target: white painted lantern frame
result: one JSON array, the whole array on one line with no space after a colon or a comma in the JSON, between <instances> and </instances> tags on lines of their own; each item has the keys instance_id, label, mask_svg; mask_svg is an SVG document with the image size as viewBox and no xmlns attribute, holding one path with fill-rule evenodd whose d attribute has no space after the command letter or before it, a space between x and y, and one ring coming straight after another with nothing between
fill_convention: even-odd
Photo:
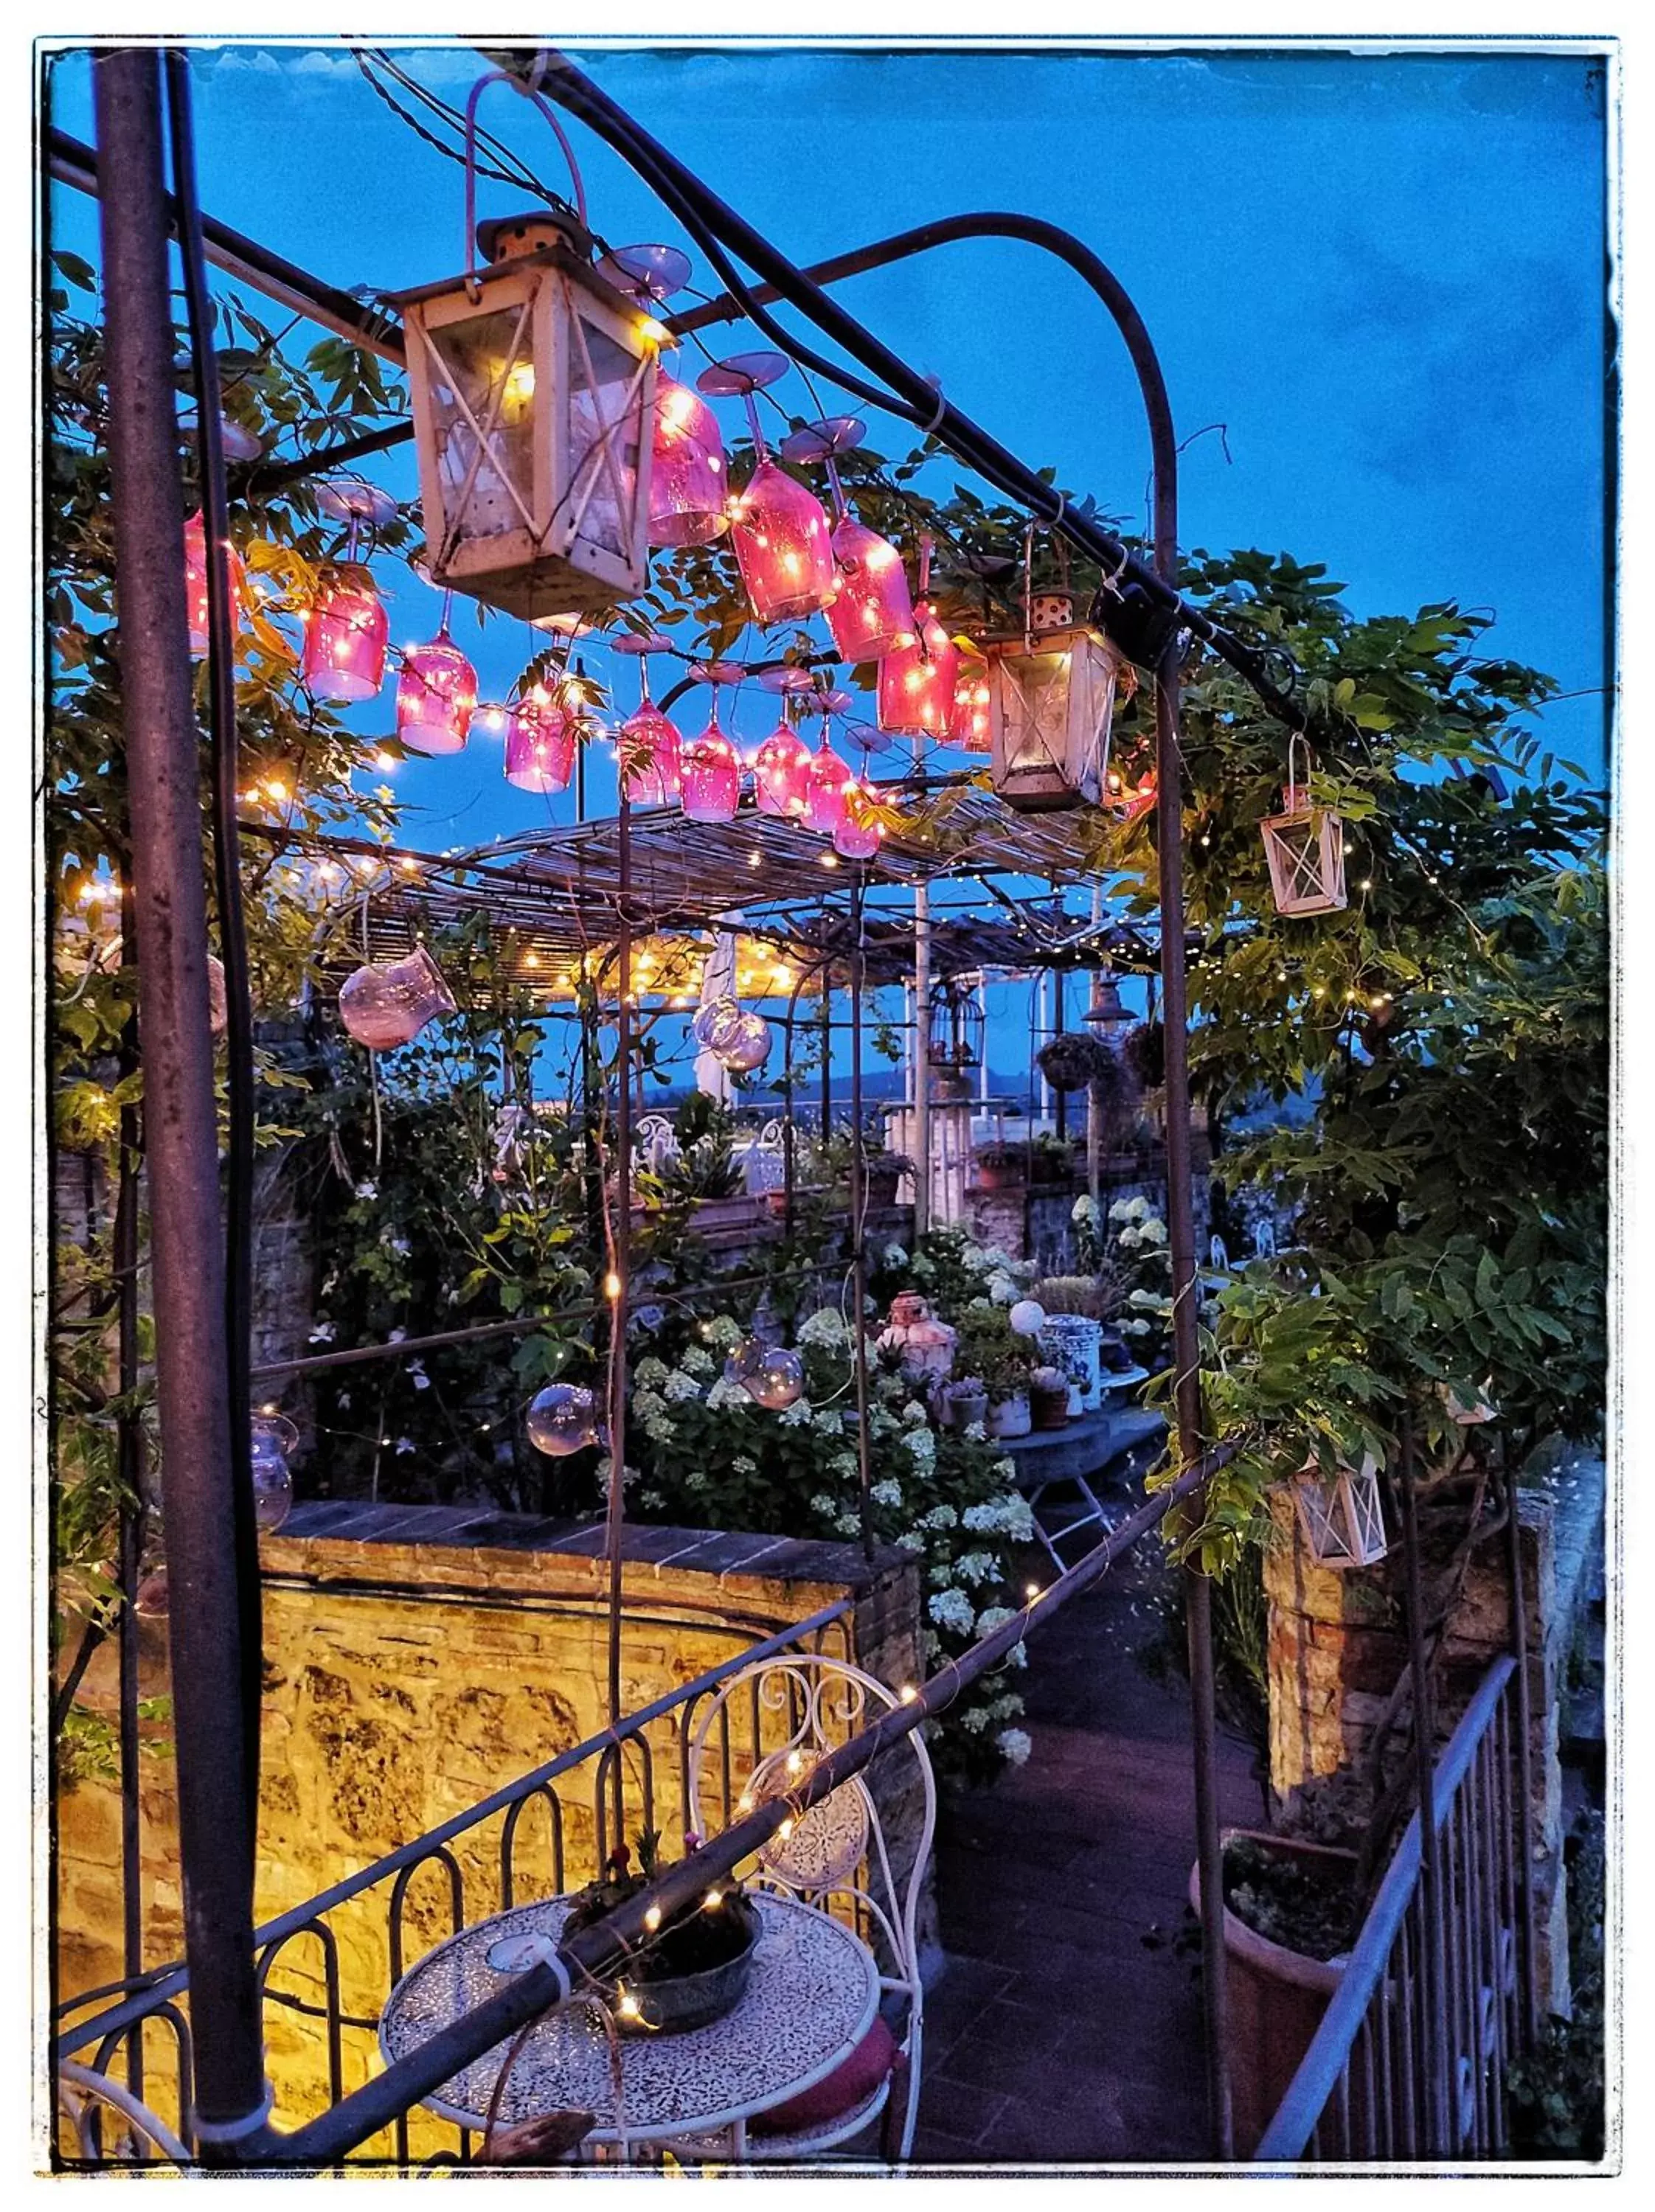
<instances>
[{"instance_id":1,"label":"white painted lantern frame","mask_svg":"<svg viewBox=\"0 0 1655 2212\"><path fill-rule=\"evenodd\" d=\"M1296 733L1288 743L1288 780L1284 790L1282 812L1262 821L1260 826L1269 867L1273 897L1278 912L1289 917L1342 910L1347 906L1342 819L1335 810L1313 805L1311 797L1308 748ZM1302 782L1295 774L1295 747L1303 773Z\"/></svg>"},{"instance_id":2,"label":"white painted lantern frame","mask_svg":"<svg viewBox=\"0 0 1655 2212\"><path fill-rule=\"evenodd\" d=\"M1294 1479L1292 1487L1299 1528L1315 1564L1335 1570L1373 1565L1384 1557L1388 1548L1377 1464L1372 1454L1365 1454L1359 1470L1342 1463L1331 1474L1323 1471L1314 1459L1308 1461Z\"/></svg>"},{"instance_id":3,"label":"white painted lantern frame","mask_svg":"<svg viewBox=\"0 0 1655 2212\"><path fill-rule=\"evenodd\" d=\"M596 614L641 593L648 584L648 536L656 346L648 318L571 250L559 225L535 217L514 227L527 251L508 244L491 266L400 295L431 580L530 620L558 614Z\"/></svg>"},{"instance_id":4,"label":"white painted lantern frame","mask_svg":"<svg viewBox=\"0 0 1655 2212\"><path fill-rule=\"evenodd\" d=\"M989 693L990 770L993 789L1014 810L1033 813L1099 804L1104 790L1115 707L1122 678L1122 659L1100 633L1086 625L1072 623L1015 638L985 642Z\"/></svg>"}]
</instances>

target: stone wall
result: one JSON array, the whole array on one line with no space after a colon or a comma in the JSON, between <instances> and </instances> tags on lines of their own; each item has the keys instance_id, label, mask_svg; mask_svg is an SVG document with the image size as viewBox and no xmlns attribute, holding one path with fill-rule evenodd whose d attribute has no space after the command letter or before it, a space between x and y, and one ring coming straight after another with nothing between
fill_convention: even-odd
<instances>
[{"instance_id":1,"label":"stone wall","mask_svg":"<svg viewBox=\"0 0 1655 2212\"><path fill-rule=\"evenodd\" d=\"M1318 1568L1305 1553L1289 1496L1280 1491L1270 1501L1277 1540L1265 1555L1264 1576L1269 1612L1269 1766L1274 1823L1288 1832L1347 1843L1366 1828L1373 1804L1362 1765L1408 1658L1400 1545L1371 1571ZM1536 1482L1519 1486L1519 1526L1530 1670L1534 1824L1542 2002L1564 2012L1568 2002L1559 1727L1568 1662L1593 1562L1602 1559L1604 1480L1602 1462L1582 1458ZM1438 1740L1445 1742L1491 1662L1512 1648L1510 1579L1503 1534L1473 1556L1436 1664ZM1402 1714L1389 1771L1408 1755L1407 1714Z\"/></svg>"},{"instance_id":2,"label":"stone wall","mask_svg":"<svg viewBox=\"0 0 1655 2212\"><path fill-rule=\"evenodd\" d=\"M265 1668L256 1911L263 1923L431 1829L606 1726L608 1569L599 1530L521 1516L326 1503L301 1505L264 1548ZM869 1565L854 1546L642 1527L629 1532L624 1577L623 1703L637 1712L762 1638L843 1599L851 1613L824 1641L893 1687L921 1680L916 1570L907 1553L885 1552ZM370 2022L397 1974L454 1924L450 1881L463 1883L460 1918L473 1921L502 1905L502 1817L497 1815L453 1844L453 1870L428 1865L408 1884L400 1946L391 1928L389 1881L330 1914L344 2012ZM88 1780L63 1794L56 1827L58 1989L64 1996L120 1974L119 1800L113 1784ZM514 1893L519 1901L588 1880L614 1836L595 1759L557 1782L557 1805L530 1804L514 1842ZM182 1932L173 1765L146 1759L142 1796L146 1964L179 1957ZM669 1854L681 1851L685 1826L678 1711L649 1724L647 1753L630 1745L624 1755L625 1825L636 1843L646 1790ZM289 2125L329 2100L325 2041L319 2019L272 2002L265 2020L279 2118ZM922 1808L914 1759L898 1751L872 1778L897 1866L910 1866ZM282 1953L271 1988L311 2005L325 2003L326 1960L318 1939L304 1936ZM344 2036L344 2089L377 2070L372 2031L358 2027ZM143 1624L143 1693L167 1689L165 1621ZM113 1711L113 1667L102 1656L88 1675L86 1702ZM157 2081L167 2074L167 2039L156 2034L149 2053ZM735 1735L735 1787L751 1759ZM934 1906L928 1900L924 1925L934 1944Z\"/></svg>"}]
</instances>

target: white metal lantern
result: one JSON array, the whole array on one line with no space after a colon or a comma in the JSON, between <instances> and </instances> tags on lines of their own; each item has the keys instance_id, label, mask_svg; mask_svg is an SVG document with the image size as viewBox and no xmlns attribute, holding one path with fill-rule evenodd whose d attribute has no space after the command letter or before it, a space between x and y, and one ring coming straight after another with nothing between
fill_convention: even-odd
<instances>
[{"instance_id":1,"label":"white metal lantern","mask_svg":"<svg viewBox=\"0 0 1655 2212\"><path fill-rule=\"evenodd\" d=\"M1069 624L987 644L992 786L1009 806L1025 812L1054 811L1099 802L1105 786L1112 720L1123 664L1100 633L1084 624Z\"/></svg>"},{"instance_id":2,"label":"white metal lantern","mask_svg":"<svg viewBox=\"0 0 1655 2212\"><path fill-rule=\"evenodd\" d=\"M1275 906L1283 915L1302 915L1342 910L1346 906L1342 819L1336 811L1311 804L1307 750L1298 736L1289 743L1288 774L1281 813L1261 822ZM1294 774L1294 747L1299 747L1305 775L1301 783Z\"/></svg>"},{"instance_id":3,"label":"white metal lantern","mask_svg":"<svg viewBox=\"0 0 1655 2212\"><path fill-rule=\"evenodd\" d=\"M1387 1547L1377 1465L1372 1455L1365 1455L1359 1471L1342 1463L1334 1474L1326 1474L1313 1458L1295 1476L1293 1486L1295 1505L1303 1537L1316 1565L1335 1569L1372 1565L1385 1556Z\"/></svg>"},{"instance_id":4,"label":"white metal lantern","mask_svg":"<svg viewBox=\"0 0 1655 2212\"><path fill-rule=\"evenodd\" d=\"M491 265L401 295L431 580L531 620L555 614L596 613L638 595L647 585L649 478L658 327L637 304L597 274L579 250L579 227L542 212L478 225L478 243Z\"/></svg>"}]
</instances>

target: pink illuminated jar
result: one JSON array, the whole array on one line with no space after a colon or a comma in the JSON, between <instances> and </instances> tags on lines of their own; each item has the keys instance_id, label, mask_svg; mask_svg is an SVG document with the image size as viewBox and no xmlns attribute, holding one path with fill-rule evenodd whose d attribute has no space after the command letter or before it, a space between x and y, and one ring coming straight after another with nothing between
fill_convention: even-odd
<instances>
[{"instance_id":1,"label":"pink illuminated jar","mask_svg":"<svg viewBox=\"0 0 1655 2212\"><path fill-rule=\"evenodd\" d=\"M700 735L683 744L680 757L680 805L687 820L719 823L734 819L739 803L740 767L735 748L714 720Z\"/></svg>"},{"instance_id":2,"label":"pink illuminated jar","mask_svg":"<svg viewBox=\"0 0 1655 2212\"><path fill-rule=\"evenodd\" d=\"M660 374L657 381L654 403L648 542L655 546L678 547L710 542L729 527L727 483L722 440L716 417L697 394L688 387Z\"/></svg>"},{"instance_id":3,"label":"pink illuminated jar","mask_svg":"<svg viewBox=\"0 0 1655 2212\"><path fill-rule=\"evenodd\" d=\"M557 702L538 685L508 711L506 728L504 774L507 781L519 789L552 795L567 788L574 770L576 732L575 721Z\"/></svg>"},{"instance_id":4,"label":"pink illuminated jar","mask_svg":"<svg viewBox=\"0 0 1655 2212\"><path fill-rule=\"evenodd\" d=\"M403 657L397 692L397 737L411 750L427 756L449 755L464 750L478 699L476 669L454 644L445 629L429 643L410 647Z\"/></svg>"},{"instance_id":5,"label":"pink illuminated jar","mask_svg":"<svg viewBox=\"0 0 1655 2212\"><path fill-rule=\"evenodd\" d=\"M852 780L850 769L833 751L824 734L820 748L809 757L805 774L805 827L829 837L835 836L844 817L847 787Z\"/></svg>"},{"instance_id":6,"label":"pink illuminated jar","mask_svg":"<svg viewBox=\"0 0 1655 2212\"><path fill-rule=\"evenodd\" d=\"M679 797L681 774L679 735L672 721L658 708L646 700L620 728L619 740L623 776L629 801L635 805L661 805Z\"/></svg>"},{"instance_id":7,"label":"pink illuminated jar","mask_svg":"<svg viewBox=\"0 0 1655 2212\"><path fill-rule=\"evenodd\" d=\"M839 577L839 591L826 609L826 619L840 658L852 664L879 659L916 640L916 619L905 571L896 547L845 513L833 527L831 544Z\"/></svg>"},{"instance_id":8,"label":"pink illuminated jar","mask_svg":"<svg viewBox=\"0 0 1655 2212\"><path fill-rule=\"evenodd\" d=\"M187 518L185 526L186 574L190 650L194 653L205 654L210 641L206 545L204 523L199 512ZM229 546L228 564L235 625L240 624L246 589L244 565L233 546Z\"/></svg>"},{"instance_id":9,"label":"pink illuminated jar","mask_svg":"<svg viewBox=\"0 0 1655 2212\"><path fill-rule=\"evenodd\" d=\"M967 750L988 754L991 749L990 693L986 662L960 655L947 731L948 741Z\"/></svg>"},{"instance_id":10,"label":"pink illuminated jar","mask_svg":"<svg viewBox=\"0 0 1655 2212\"><path fill-rule=\"evenodd\" d=\"M758 810L769 815L796 818L804 813L806 803L806 775L812 755L785 717L758 748L755 759L755 785Z\"/></svg>"},{"instance_id":11,"label":"pink illuminated jar","mask_svg":"<svg viewBox=\"0 0 1655 2212\"><path fill-rule=\"evenodd\" d=\"M878 685L878 721L881 730L897 734L939 738L947 735L958 673L958 653L928 604L922 602L916 612L921 637L912 645L889 654L880 662Z\"/></svg>"},{"instance_id":12,"label":"pink illuminated jar","mask_svg":"<svg viewBox=\"0 0 1655 2212\"><path fill-rule=\"evenodd\" d=\"M859 860L871 860L878 854L884 830L873 816L871 804L861 785L853 775L844 788L843 814L831 836L835 850L846 859Z\"/></svg>"},{"instance_id":13,"label":"pink illuminated jar","mask_svg":"<svg viewBox=\"0 0 1655 2212\"><path fill-rule=\"evenodd\" d=\"M307 616L301 679L314 698L342 702L359 702L376 696L383 680L388 639L388 618L383 604L365 570L345 572L321 592Z\"/></svg>"},{"instance_id":14,"label":"pink illuminated jar","mask_svg":"<svg viewBox=\"0 0 1655 2212\"><path fill-rule=\"evenodd\" d=\"M743 580L757 621L762 624L802 619L829 605L838 587L828 514L814 494L769 459L761 460L735 505L731 534Z\"/></svg>"}]
</instances>

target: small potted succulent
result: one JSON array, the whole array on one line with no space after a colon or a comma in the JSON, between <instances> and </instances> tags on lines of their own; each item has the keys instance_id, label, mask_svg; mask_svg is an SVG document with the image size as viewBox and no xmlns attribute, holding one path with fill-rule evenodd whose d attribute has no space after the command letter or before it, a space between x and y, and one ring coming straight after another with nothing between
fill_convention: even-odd
<instances>
[{"instance_id":1,"label":"small potted succulent","mask_svg":"<svg viewBox=\"0 0 1655 2212\"><path fill-rule=\"evenodd\" d=\"M975 1154L977 1187L984 1190L1007 1189L1020 1187L1026 1178L1027 1158L1025 1146L997 1141L980 1147Z\"/></svg>"},{"instance_id":2,"label":"small potted succulent","mask_svg":"<svg viewBox=\"0 0 1655 2212\"><path fill-rule=\"evenodd\" d=\"M954 1378L942 1384L937 1401L941 1425L952 1430L964 1431L975 1424L986 1424L989 1401L987 1390L981 1377L972 1374Z\"/></svg>"},{"instance_id":3,"label":"small potted succulent","mask_svg":"<svg viewBox=\"0 0 1655 2212\"><path fill-rule=\"evenodd\" d=\"M709 1884L703 1896L666 1919L606 1985L618 2026L623 2033L672 2032L704 2025L732 2010L745 1990L760 1930L758 1913L739 1881L726 1878ZM624 1842L611 1854L603 1875L577 1893L563 1931L568 1936L595 1924L653 1883L664 1870L658 1857L660 1834L651 1830L639 1838L637 1869L632 1870L630 1852Z\"/></svg>"},{"instance_id":4,"label":"small potted succulent","mask_svg":"<svg viewBox=\"0 0 1655 2212\"><path fill-rule=\"evenodd\" d=\"M1066 1426L1069 1417L1069 1378L1062 1368L1050 1364L1036 1368L1030 1376L1029 1400L1031 1429L1043 1431Z\"/></svg>"}]
</instances>

